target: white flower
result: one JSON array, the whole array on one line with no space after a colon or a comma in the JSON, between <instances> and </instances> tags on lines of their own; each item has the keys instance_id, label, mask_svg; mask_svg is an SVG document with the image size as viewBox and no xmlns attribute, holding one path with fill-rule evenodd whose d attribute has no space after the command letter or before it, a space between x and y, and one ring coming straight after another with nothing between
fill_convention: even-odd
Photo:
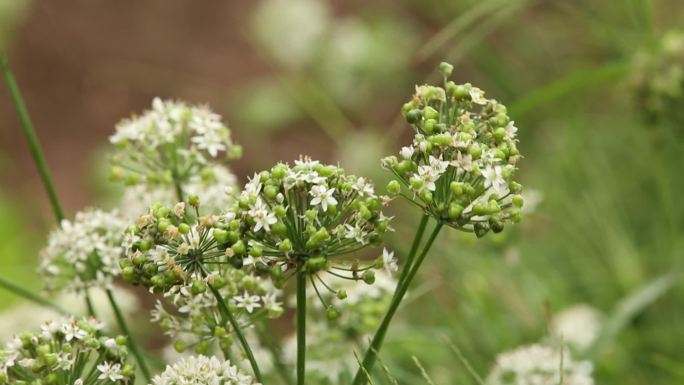
<instances>
[{"instance_id":1,"label":"white flower","mask_svg":"<svg viewBox=\"0 0 684 385\"><path fill-rule=\"evenodd\" d=\"M257 385L251 377L243 373L229 361L222 361L213 355L211 358L201 355L182 358L172 365L167 367L163 373L153 378L152 385Z\"/></svg>"},{"instance_id":2,"label":"white flower","mask_svg":"<svg viewBox=\"0 0 684 385\"><path fill-rule=\"evenodd\" d=\"M551 330L553 335L557 336L570 346L582 351L590 347L599 335L601 331L601 316L599 312L591 306L584 304L579 304L566 309L554 316L551 323Z\"/></svg>"},{"instance_id":3,"label":"white flower","mask_svg":"<svg viewBox=\"0 0 684 385\"><path fill-rule=\"evenodd\" d=\"M118 260L123 250L122 244L126 247L131 247L131 239L123 239L123 232L126 227L126 221L115 212L107 212L99 210L88 210L77 213L73 221L63 220L59 228L50 233L47 246L40 252L41 260L39 270L43 276L47 290L60 290L77 291L96 286L105 288L111 285L112 277L119 275L120 271Z\"/></svg>"},{"instance_id":4,"label":"white flower","mask_svg":"<svg viewBox=\"0 0 684 385\"><path fill-rule=\"evenodd\" d=\"M234 296L233 299L235 300L237 308L244 308L248 313L252 313L255 308L261 307L260 301L260 297L255 295L251 295L245 291L242 296Z\"/></svg>"},{"instance_id":5,"label":"white flower","mask_svg":"<svg viewBox=\"0 0 684 385\"><path fill-rule=\"evenodd\" d=\"M400 151L400 155L405 159L409 159L413 156L414 152L414 147L410 146L403 146Z\"/></svg>"},{"instance_id":6,"label":"white flower","mask_svg":"<svg viewBox=\"0 0 684 385\"><path fill-rule=\"evenodd\" d=\"M487 377L486 385L556 385L561 383L560 371L563 367L563 385L593 385L594 381L592 377L593 365L587 361L574 361L569 350L565 349L562 355L562 367L561 363L561 353L560 349L544 345L535 344L517 348L511 351L502 353L497 356L496 363Z\"/></svg>"},{"instance_id":7,"label":"white flower","mask_svg":"<svg viewBox=\"0 0 684 385\"><path fill-rule=\"evenodd\" d=\"M462 170L466 172L470 172L473 171L474 161L473 163L472 155L458 152L455 159L449 163L458 170Z\"/></svg>"},{"instance_id":8,"label":"white flower","mask_svg":"<svg viewBox=\"0 0 684 385\"><path fill-rule=\"evenodd\" d=\"M117 363L113 364L109 362L105 362L97 366L97 368L101 373L98 377L98 379L103 380L108 380L113 382L124 379L124 377L121 373L121 365Z\"/></svg>"},{"instance_id":9,"label":"white flower","mask_svg":"<svg viewBox=\"0 0 684 385\"><path fill-rule=\"evenodd\" d=\"M311 188L310 194L314 197L310 202L312 206L321 205L323 211L327 211L328 205L335 206L339 202L332 196L335 192L334 188L328 188L324 185L316 185Z\"/></svg>"},{"instance_id":10,"label":"white flower","mask_svg":"<svg viewBox=\"0 0 684 385\"><path fill-rule=\"evenodd\" d=\"M501 166L489 166L482 170L482 175L485 181L484 187L488 189L491 188L493 192L498 194L506 189L506 182L502 175L502 170Z\"/></svg>"},{"instance_id":11,"label":"white flower","mask_svg":"<svg viewBox=\"0 0 684 385\"><path fill-rule=\"evenodd\" d=\"M270 232L270 225L276 224L277 219L274 213L268 209L268 206L260 199L262 198L257 198L256 202L251 207L248 213L254 220L256 222L252 231L257 232L263 228L266 232Z\"/></svg>"},{"instance_id":12,"label":"white flower","mask_svg":"<svg viewBox=\"0 0 684 385\"><path fill-rule=\"evenodd\" d=\"M395 257L395 253L393 251L391 252L384 248L383 249L383 255L382 253L383 261L383 265L388 274L391 274L398 271L398 266L397 261Z\"/></svg>"}]
</instances>

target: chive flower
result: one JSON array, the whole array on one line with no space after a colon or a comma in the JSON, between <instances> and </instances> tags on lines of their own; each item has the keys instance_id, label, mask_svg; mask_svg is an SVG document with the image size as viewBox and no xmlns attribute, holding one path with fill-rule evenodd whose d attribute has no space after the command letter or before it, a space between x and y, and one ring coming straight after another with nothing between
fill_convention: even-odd
<instances>
[{"instance_id":1,"label":"chive flower","mask_svg":"<svg viewBox=\"0 0 684 385\"><path fill-rule=\"evenodd\" d=\"M238 157L242 149L232 142L230 129L221 121L220 116L203 106L188 105L179 101L164 101L156 97L152 103L152 108L141 115L132 117L121 122L116 127L116 131L109 139L117 148L117 152L111 158L113 179L122 181L127 185L145 184L182 185L194 175L201 174L205 168L218 161L225 155L229 157Z\"/></svg>"},{"instance_id":2,"label":"chive flower","mask_svg":"<svg viewBox=\"0 0 684 385\"><path fill-rule=\"evenodd\" d=\"M440 68L444 78L444 87L427 85L417 86L413 98L402 107L402 114L415 132L412 144L402 148L398 156L383 158L382 165L394 174L395 178L387 187L390 194L403 196L444 224L462 231L473 232L478 236L483 236L490 231L501 232L507 222L518 222L523 201L521 196L522 186L514 180L516 165L521 156L517 146L517 128L507 114L506 107L495 100L485 98L483 91L469 84L458 85L447 79L454 67L443 62Z\"/></svg>"},{"instance_id":3,"label":"chive flower","mask_svg":"<svg viewBox=\"0 0 684 385\"><path fill-rule=\"evenodd\" d=\"M43 279L45 289L49 291L79 291L94 287L106 288L111 286L113 277L118 276L120 272L118 261L122 252L121 244L126 223L116 212L108 212L100 210L89 209L76 214L73 221L67 220L62 221L59 228L50 233L47 245L40 253L41 262L38 269Z\"/></svg>"}]
</instances>

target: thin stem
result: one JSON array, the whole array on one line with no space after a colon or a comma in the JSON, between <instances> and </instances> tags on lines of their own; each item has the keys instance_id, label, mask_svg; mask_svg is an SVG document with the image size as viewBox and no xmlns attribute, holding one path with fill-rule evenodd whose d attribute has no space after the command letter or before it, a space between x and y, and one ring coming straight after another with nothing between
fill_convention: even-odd
<instances>
[{"instance_id":1,"label":"thin stem","mask_svg":"<svg viewBox=\"0 0 684 385\"><path fill-rule=\"evenodd\" d=\"M429 219L429 215L424 213L419 224L418 228L416 233L409 253L403 267L402 266L402 271L397 284L397 287L404 281L411 267L421 241L428 221Z\"/></svg>"},{"instance_id":2,"label":"thin stem","mask_svg":"<svg viewBox=\"0 0 684 385\"><path fill-rule=\"evenodd\" d=\"M263 383L262 376L255 358L247 340L246 339L239 325L226 304L224 300L218 291L213 285L208 285L217 300L219 307L219 309L223 322L229 322L234 332L237 336L247 357L250 362L252 368L257 382Z\"/></svg>"},{"instance_id":3,"label":"thin stem","mask_svg":"<svg viewBox=\"0 0 684 385\"><path fill-rule=\"evenodd\" d=\"M122 312L121 311L110 289L106 289L106 294L120 329L127 338L128 346L135 358L144 376L148 383L151 382L151 376L145 361L136 344L131 334Z\"/></svg>"},{"instance_id":4,"label":"thin stem","mask_svg":"<svg viewBox=\"0 0 684 385\"><path fill-rule=\"evenodd\" d=\"M59 313L66 316L68 312L49 300L9 281L4 278L0 277L0 287L1 287L21 297L39 305L52 309Z\"/></svg>"},{"instance_id":5,"label":"thin stem","mask_svg":"<svg viewBox=\"0 0 684 385\"><path fill-rule=\"evenodd\" d=\"M65 216L57 195L49 170L44 158L39 141L32 124L29 114L22 97L18 86L9 66L5 52L0 49L0 68L2 71L11 97L19 117L34 160L38 169L45 189L47 193L53 209L56 218L59 224Z\"/></svg>"},{"instance_id":6,"label":"thin stem","mask_svg":"<svg viewBox=\"0 0 684 385\"><path fill-rule=\"evenodd\" d=\"M307 273L301 269L297 274L297 317L296 321L297 327L297 385L305 385L305 370L306 348L306 284Z\"/></svg>"},{"instance_id":7,"label":"thin stem","mask_svg":"<svg viewBox=\"0 0 684 385\"><path fill-rule=\"evenodd\" d=\"M96 316L95 308L94 307L91 299L88 292L84 291L85 300L86 304L86 308L89 316L95 318Z\"/></svg>"},{"instance_id":8,"label":"thin stem","mask_svg":"<svg viewBox=\"0 0 684 385\"><path fill-rule=\"evenodd\" d=\"M443 225L440 221L434 228L425 245L421 253L414 262L406 276L404 281L398 286L389 308L366 353L362 365L357 372L352 385L365 385L368 381L364 374L364 370L370 373L376 361L378 355L391 322L412 281L433 244Z\"/></svg>"}]
</instances>

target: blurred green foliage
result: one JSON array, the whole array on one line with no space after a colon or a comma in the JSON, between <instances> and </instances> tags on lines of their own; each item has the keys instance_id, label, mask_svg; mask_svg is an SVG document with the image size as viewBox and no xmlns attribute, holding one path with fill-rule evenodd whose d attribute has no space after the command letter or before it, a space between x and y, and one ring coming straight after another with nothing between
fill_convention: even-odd
<instances>
[{"instance_id":1,"label":"blurred green foliage","mask_svg":"<svg viewBox=\"0 0 684 385\"><path fill-rule=\"evenodd\" d=\"M457 80L471 82L505 104L520 130L520 148L525 157L520 164L526 187L541 192L542 202L517 228L483 241L446 231L431 254L382 353L383 361L402 384L426 383L410 357L415 354L437 384L476 384L466 367L443 340L444 335L458 347L477 372L485 376L498 352L546 337L549 318L563 308L580 303L590 304L605 314L611 328L593 354L597 383L631 385L684 383L684 328L684 291L680 277L684 239L684 202L679 195L684 192L682 126L645 119L631 83L640 67L634 64L638 52L654 50L661 37L684 22L684 3L676 0L478 1L411 0L363 6L356 12L340 12L328 2L311 0L263 0L256 7L250 39L272 66L272 76L256 79L239 93L234 127L244 136L275 136L301 125L316 125L334 145L329 157L353 172L373 177L379 186L387 177L379 167L380 156L395 152L406 139L408 126L396 118L401 104L410 98L415 83L426 82L439 60L453 61ZM2 274L15 277L32 275L24 261L29 242L16 209L0 202L0 249ZM397 232L391 237L391 247L402 253L418 222L413 209L402 203L395 205ZM259 154L254 162L276 162ZM379 371L375 383L389 383Z\"/></svg>"}]
</instances>

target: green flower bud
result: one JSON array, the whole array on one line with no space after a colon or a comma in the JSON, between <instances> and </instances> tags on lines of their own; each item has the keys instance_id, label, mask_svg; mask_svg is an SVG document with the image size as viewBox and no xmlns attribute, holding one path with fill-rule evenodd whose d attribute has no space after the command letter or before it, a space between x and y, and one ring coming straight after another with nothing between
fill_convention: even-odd
<instances>
[{"instance_id":1,"label":"green flower bud","mask_svg":"<svg viewBox=\"0 0 684 385\"><path fill-rule=\"evenodd\" d=\"M185 223L182 223L178 225L178 229L181 234L185 234L189 233L190 229L190 227L189 225Z\"/></svg>"},{"instance_id":2,"label":"green flower bud","mask_svg":"<svg viewBox=\"0 0 684 385\"><path fill-rule=\"evenodd\" d=\"M178 353L182 353L187 349L187 345L184 341L180 340L176 340L174 343L174 348Z\"/></svg>"},{"instance_id":3,"label":"green flower bud","mask_svg":"<svg viewBox=\"0 0 684 385\"><path fill-rule=\"evenodd\" d=\"M395 180L393 180L387 184L387 193L388 193L393 196L398 195L401 191L401 184Z\"/></svg>"},{"instance_id":4,"label":"green flower bud","mask_svg":"<svg viewBox=\"0 0 684 385\"><path fill-rule=\"evenodd\" d=\"M371 270L367 270L363 272L362 278L365 283L370 285L374 283L375 281L375 272Z\"/></svg>"},{"instance_id":5,"label":"green flower bud","mask_svg":"<svg viewBox=\"0 0 684 385\"><path fill-rule=\"evenodd\" d=\"M240 240L230 247L235 254L236 255L242 255L246 252L246 248L244 243Z\"/></svg>"},{"instance_id":6,"label":"green flower bud","mask_svg":"<svg viewBox=\"0 0 684 385\"><path fill-rule=\"evenodd\" d=\"M454 68L453 65L450 64L446 62L442 62L439 64L439 68L440 72L445 76L443 77L447 77L451 76L452 72Z\"/></svg>"},{"instance_id":7,"label":"green flower bud","mask_svg":"<svg viewBox=\"0 0 684 385\"><path fill-rule=\"evenodd\" d=\"M216 228L213 229L213 234L214 238L218 244L225 244L228 240L228 231L222 229Z\"/></svg>"},{"instance_id":8,"label":"green flower bud","mask_svg":"<svg viewBox=\"0 0 684 385\"><path fill-rule=\"evenodd\" d=\"M520 195L513 195L511 199L511 201L514 206L519 208L523 206L524 202L524 200L522 196Z\"/></svg>"},{"instance_id":9,"label":"green flower bud","mask_svg":"<svg viewBox=\"0 0 684 385\"><path fill-rule=\"evenodd\" d=\"M188 198L188 203L192 206L196 208L198 208L200 204L200 201L199 196L195 195L190 195Z\"/></svg>"},{"instance_id":10,"label":"green flower bud","mask_svg":"<svg viewBox=\"0 0 684 385\"><path fill-rule=\"evenodd\" d=\"M439 112L433 108L429 106L426 106L423 110L423 115L426 120L431 119L435 120L439 118Z\"/></svg>"},{"instance_id":11,"label":"green flower bud","mask_svg":"<svg viewBox=\"0 0 684 385\"><path fill-rule=\"evenodd\" d=\"M345 289L339 289L336 294L337 298L341 300L343 300L347 298L347 293Z\"/></svg>"},{"instance_id":12,"label":"green flower bud","mask_svg":"<svg viewBox=\"0 0 684 385\"><path fill-rule=\"evenodd\" d=\"M340 314L339 313L334 307L330 306L328 306L326 310L326 317L329 321L333 321L337 319L338 318Z\"/></svg>"}]
</instances>

